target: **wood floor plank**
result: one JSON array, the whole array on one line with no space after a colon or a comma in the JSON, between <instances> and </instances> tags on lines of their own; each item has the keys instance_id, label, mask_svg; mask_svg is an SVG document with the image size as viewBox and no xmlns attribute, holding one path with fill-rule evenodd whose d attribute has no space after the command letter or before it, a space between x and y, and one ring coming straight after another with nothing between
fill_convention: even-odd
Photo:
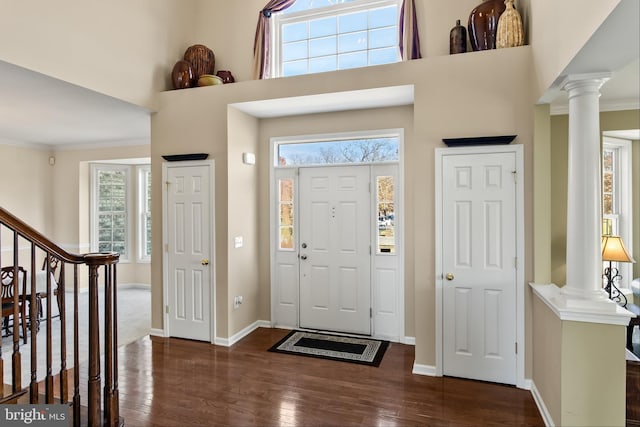
<instances>
[{"instance_id":1,"label":"wood floor plank","mask_svg":"<svg viewBox=\"0 0 640 427\"><path fill-rule=\"evenodd\" d=\"M375 367L269 352L265 351L289 332L281 329L260 328L230 348L179 339L152 339L146 337L121 348L119 354L120 413L128 426L371 426L468 426L517 425L544 426L530 392L513 387L453 378L436 378L411 374L415 347L394 343L390 345L379 367Z\"/></svg>"}]
</instances>

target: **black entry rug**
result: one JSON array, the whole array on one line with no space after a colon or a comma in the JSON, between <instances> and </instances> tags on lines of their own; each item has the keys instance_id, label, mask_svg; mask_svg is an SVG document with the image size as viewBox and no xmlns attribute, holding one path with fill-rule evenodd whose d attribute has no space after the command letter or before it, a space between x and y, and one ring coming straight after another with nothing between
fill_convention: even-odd
<instances>
[{"instance_id":1,"label":"black entry rug","mask_svg":"<svg viewBox=\"0 0 640 427\"><path fill-rule=\"evenodd\" d=\"M267 351L342 361L378 367L390 342L364 338L359 338L294 330L272 347Z\"/></svg>"}]
</instances>

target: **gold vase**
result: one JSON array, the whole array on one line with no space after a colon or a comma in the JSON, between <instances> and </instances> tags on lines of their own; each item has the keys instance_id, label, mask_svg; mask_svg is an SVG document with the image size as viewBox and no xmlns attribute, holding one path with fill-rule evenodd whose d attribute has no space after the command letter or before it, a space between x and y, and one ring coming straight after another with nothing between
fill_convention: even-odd
<instances>
[{"instance_id":1,"label":"gold vase","mask_svg":"<svg viewBox=\"0 0 640 427\"><path fill-rule=\"evenodd\" d=\"M496 48L504 48L520 46L524 45L523 34L523 27L521 17L514 5L514 0L505 0L506 9L499 18L497 27L496 44Z\"/></svg>"}]
</instances>

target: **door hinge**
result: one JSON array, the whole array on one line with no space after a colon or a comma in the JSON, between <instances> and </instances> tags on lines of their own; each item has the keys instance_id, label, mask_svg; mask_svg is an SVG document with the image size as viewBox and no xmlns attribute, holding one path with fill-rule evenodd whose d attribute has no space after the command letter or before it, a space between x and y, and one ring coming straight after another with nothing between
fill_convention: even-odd
<instances>
[{"instance_id":1,"label":"door hinge","mask_svg":"<svg viewBox=\"0 0 640 427\"><path fill-rule=\"evenodd\" d=\"M369 246L369 255L373 254L372 253L372 248L370 244Z\"/></svg>"},{"instance_id":2,"label":"door hinge","mask_svg":"<svg viewBox=\"0 0 640 427\"><path fill-rule=\"evenodd\" d=\"M165 313L168 314L169 314L169 305L166 305L165 308Z\"/></svg>"},{"instance_id":3,"label":"door hinge","mask_svg":"<svg viewBox=\"0 0 640 427\"><path fill-rule=\"evenodd\" d=\"M167 190L168 190L170 183L170 181L165 181L165 183Z\"/></svg>"},{"instance_id":4,"label":"door hinge","mask_svg":"<svg viewBox=\"0 0 640 427\"><path fill-rule=\"evenodd\" d=\"M369 193L373 192L372 191L372 186L370 181L368 184Z\"/></svg>"},{"instance_id":5,"label":"door hinge","mask_svg":"<svg viewBox=\"0 0 640 427\"><path fill-rule=\"evenodd\" d=\"M515 269L518 269L518 258L516 257L514 257L514 265Z\"/></svg>"},{"instance_id":6,"label":"door hinge","mask_svg":"<svg viewBox=\"0 0 640 427\"><path fill-rule=\"evenodd\" d=\"M169 246L167 242L165 245L165 252L169 252Z\"/></svg>"},{"instance_id":7,"label":"door hinge","mask_svg":"<svg viewBox=\"0 0 640 427\"><path fill-rule=\"evenodd\" d=\"M517 183L517 172L515 169L513 172L512 170L512 174L514 182L515 183Z\"/></svg>"},{"instance_id":8,"label":"door hinge","mask_svg":"<svg viewBox=\"0 0 640 427\"><path fill-rule=\"evenodd\" d=\"M370 318L372 318L373 317L372 308L370 308Z\"/></svg>"},{"instance_id":9,"label":"door hinge","mask_svg":"<svg viewBox=\"0 0 640 427\"><path fill-rule=\"evenodd\" d=\"M518 345L516 341L515 346L515 354L518 354Z\"/></svg>"}]
</instances>

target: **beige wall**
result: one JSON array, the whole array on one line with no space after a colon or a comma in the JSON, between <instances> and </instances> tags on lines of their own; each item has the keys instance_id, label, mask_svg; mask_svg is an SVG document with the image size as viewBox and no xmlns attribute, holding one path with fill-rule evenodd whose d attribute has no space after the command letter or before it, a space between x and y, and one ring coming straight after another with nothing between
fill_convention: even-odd
<instances>
[{"instance_id":1,"label":"beige wall","mask_svg":"<svg viewBox=\"0 0 640 427\"><path fill-rule=\"evenodd\" d=\"M259 159L269 159L270 138L336 132L343 132L401 128L405 130L404 147L411 150L417 143L413 137L413 106L396 107L354 111L347 114L341 112L299 116L294 116L260 120L260 134ZM414 235L408 231L405 235L405 262L404 266L405 276L405 327L404 336L415 336L414 321L415 316L414 309ZM262 166L259 190L261 195L260 206L260 254L269 254L270 247L269 198L269 173L270 165L268 161L261 161ZM270 319L270 268L268 256L261 256L261 284L264 296L261 302L260 319ZM413 207L414 197L405 198L405 224L414 224ZM413 187L405 185L404 194L413 194ZM403 179L405 183L412 181L406 173Z\"/></svg>"},{"instance_id":2,"label":"beige wall","mask_svg":"<svg viewBox=\"0 0 640 427\"><path fill-rule=\"evenodd\" d=\"M532 380L539 393L543 398L546 407L555 425L560 425L561 415L561 400L562 392L561 387L562 361L562 322L539 297L533 296L533 359Z\"/></svg>"},{"instance_id":3,"label":"beige wall","mask_svg":"<svg viewBox=\"0 0 640 427\"><path fill-rule=\"evenodd\" d=\"M228 111L228 180L229 184L227 209L229 214L228 234L227 238L229 254L228 265L229 273L227 308L232 315L229 315L229 335L233 335L257 320L269 319L268 312L266 317L256 317L256 313L261 313L262 301L269 301L269 292L261 278L259 266L259 261L263 258L261 248L259 225L263 218L268 217L269 207L258 204L261 190L260 170L265 166L266 157L259 153L259 120L229 106ZM254 165L243 164L243 152L254 153L261 161ZM243 296L243 303L237 309L233 308L234 296ZM243 244L242 248L234 248L234 237L242 237Z\"/></svg>"},{"instance_id":4,"label":"beige wall","mask_svg":"<svg viewBox=\"0 0 640 427\"><path fill-rule=\"evenodd\" d=\"M413 128L406 131L407 140L415 142L405 148L405 200L413 205L413 218L407 221L406 234L413 237L414 247L413 273L407 271L407 286L414 289L414 329L416 340L416 363L428 365L435 365L435 267L434 204L435 196L433 169L435 147L443 147L442 138L478 135L518 134L515 142L525 145L525 223L526 242L525 279L531 281L533 268L532 183L533 100L530 92L531 65L530 47L521 47L420 60L369 68L365 74L360 69L263 81L242 82L231 85L166 92L160 95L160 111L152 117L152 160L155 172L160 163L160 154L184 152L209 152L216 160L216 255L218 299L228 303L233 296L224 292L238 289L230 273L246 266L240 257L231 256L232 235L223 216L238 215L227 203L226 193L237 187L230 180L235 173L231 169L245 166L225 164L232 156L235 132L227 118L227 104L244 101L283 98L336 91L355 90L406 84L415 84L415 101L413 111ZM217 315L219 337L227 337L246 325L247 319L258 320L265 313L256 308L247 318L241 309L227 315L223 310ZM155 291L153 305L153 327L162 328L161 276L162 272L161 260L153 259L152 280ZM290 119L299 129L318 128L317 118ZM260 251L260 266L268 265L269 252ZM161 218L161 205L154 199L154 218ZM362 113L344 112L344 121L360 117ZM154 235L161 235L160 221L154 221ZM258 159L261 168L266 167L267 158L261 155ZM509 69L509 73L495 73L500 68ZM154 193L161 191L156 180ZM268 272L261 270L260 277L267 277ZM155 238L154 251L159 250L158 243ZM332 131L332 124L325 131Z\"/></svg>"},{"instance_id":5,"label":"beige wall","mask_svg":"<svg viewBox=\"0 0 640 427\"><path fill-rule=\"evenodd\" d=\"M626 390L624 386L626 380L625 335L625 326L582 322L562 321L561 390L561 421L556 425L569 426L625 426ZM596 367L607 367L600 370ZM549 364L543 367L549 369ZM545 397L545 403L549 400Z\"/></svg>"},{"instance_id":6,"label":"beige wall","mask_svg":"<svg viewBox=\"0 0 640 427\"><path fill-rule=\"evenodd\" d=\"M552 202L551 229L551 282L561 286L565 284L566 236L567 182L568 148L568 115L557 115L551 117L551 198ZM636 129L640 128L640 110L627 110L615 112L604 112L600 114L600 131L606 131ZM639 170L638 155L634 152L639 143L635 142L633 148L635 162L633 168L634 172ZM634 230L640 229L640 224L638 211L634 207ZM634 194L638 195L637 187L633 187Z\"/></svg>"},{"instance_id":7,"label":"beige wall","mask_svg":"<svg viewBox=\"0 0 640 427\"><path fill-rule=\"evenodd\" d=\"M0 60L4 61L154 110L154 99L157 92L170 88L170 73L176 61L181 58L185 49L193 43L192 34L196 11L194 0L140 0L133 2L125 0L114 0L107 2L87 2L72 0L25 2L2 0L0 4L3 12L0 16L0 39L5 40L0 46Z\"/></svg>"},{"instance_id":8,"label":"beige wall","mask_svg":"<svg viewBox=\"0 0 640 427\"><path fill-rule=\"evenodd\" d=\"M51 213L52 201L52 181L53 167L49 165L49 158L52 154L49 149L39 148L30 148L23 146L0 144L0 206L21 219L45 235L49 235L53 225L53 217ZM3 235L2 248L8 244Z\"/></svg>"},{"instance_id":9,"label":"beige wall","mask_svg":"<svg viewBox=\"0 0 640 427\"><path fill-rule=\"evenodd\" d=\"M625 337L625 326L572 321L563 321L542 301L534 295L533 308L533 383L555 425L570 426L621 426L625 424L625 387L620 385L625 383L626 372L624 343ZM607 369L597 369L593 367L605 367Z\"/></svg>"}]
</instances>

